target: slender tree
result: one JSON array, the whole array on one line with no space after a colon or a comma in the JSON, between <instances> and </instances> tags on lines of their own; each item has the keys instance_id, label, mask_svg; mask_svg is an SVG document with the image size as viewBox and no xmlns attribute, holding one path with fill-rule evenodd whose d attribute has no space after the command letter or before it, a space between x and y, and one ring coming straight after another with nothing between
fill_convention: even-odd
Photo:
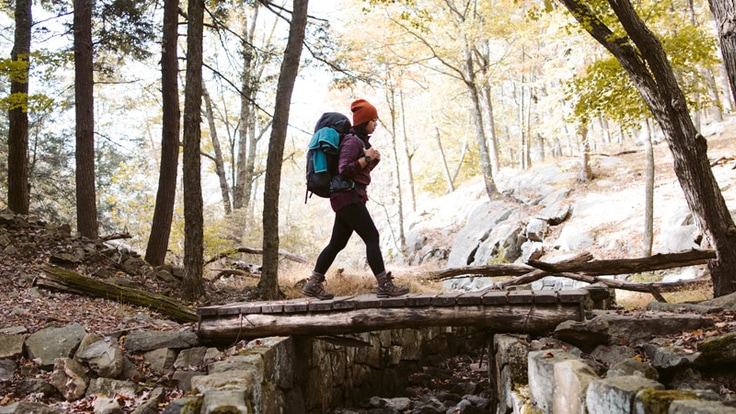
<instances>
[{"instance_id":1,"label":"slender tree","mask_svg":"<svg viewBox=\"0 0 736 414\"><path fill-rule=\"evenodd\" d=\"M659 40L643 22L628 0L608 0L610 7L623 29L623 33L612 31L592 8L580 0L559 0L590 35L616 57L633 82L662 129L674 159L674 169L684 193L686 200L700 230L705 233L717 256L708 264L713 284L714 296L722 296L736 291L736 227L711 169L707 154L707 141L696 129L690 116L686 99L677 81L673 70Z\"/></svg>"},{"instance_id":2,"label":"slender tree","mask_svg":"<svg viewBox=\"0 0 736 414\"><path fill-rule=\"evenodd\" d=\"M733 100L736 101L736 5L734 0L709 0L710 8L714 18L719 35L723 60L730 86Z\"/></svg>"},{"instance_id":3,"label":"slender tree","mask_svg":"<svg viewBox=\"0 0 736 414\"><path fill-rule=\"evenodd\" d=\"M202 95L205 107L205 115L207 119L214 154L210 157L215 165L215 172L219 180L223 206L226 215L232 214L232 207L230 199L230 187L227 181L225 165L219 140L216 121L211 98L208 92L205 83L202 86Z\"/></svg>"},{"instance_id":4,"label":"slender tree","mask_svg":"<svg viewBox=\"0 0 736 414\"><path fill-rule=\"evenodd\" d=\"M183 299L193 301L204 295L203 274L203 203L201 179L201 160L200 155L201 133L200 125L201 119L202 89L203 28L204 4L203 0L194 0L189 2L188 9L187 42L187 53L183 139L184 143L183 156L184 213L185 225L185 249L184 256L185 274L183 282Z\"/></svg>"},{"instance_id":5,"label":"slender tree","mask_svg":"<svg viewBox=\"0 0 736 414\"><path fill-rule=\"evenodd\" d=\"M92 12L93 2L89 0L74 0L74 16L73 20L74 34L75 94L76 138L76 181L77 227L81 235L94 239L98 237L98 223L96 201L95 174L94 114L94 97L92 23Z\"/></svg>"},{"instance_id":6,"label":"slender tree","mask_svg":"<svg viewBox=\"0 0 736 414\"><path fill-rule=\"evenodd\" d=\"M178 169L178 163L180 139L180 116L178 82L178 50L177 46L178 30L178 16L179 0L165 0L164 5L161 67L162 107L163 112L162 121L161 158L159 170L159 181L151 229L145 256L145 260L152 265L160 265L164 263L168 246L175 203Z\"/></svg>"},{"instance_id":7,"label":"slender tree","mask_svg":"<svg viewBox=\"0 0 736 414\"><path fill-rule=\"evenodd\" d=\"M264 195L263 222L263 267L261 279L258 286L260 296L265 299L273 300L281 296L278 285L279 215L279 196L283 156L290 110L290 103L296 77L298 72L307 19L308 0L294 0L288 39L282 63L277 87L274 116L267 160Z\"/></svg>"},{"instance_id":8,"label":"slender tree","mask_svg":"<svg viewBox=\"0 0 736 414\"><path fill-rule=\"evenodd\" d=\"M15 11L15 41L11 56L13 67L10 78L11 86L11 100L14 104L9 111L8 156L8 207L13 211L20 214L28 214L30 198L29 194L28 163L28 90L30 59L32 17L31 11L32 0L17 0Z\"/></svg>"}]
</instances>

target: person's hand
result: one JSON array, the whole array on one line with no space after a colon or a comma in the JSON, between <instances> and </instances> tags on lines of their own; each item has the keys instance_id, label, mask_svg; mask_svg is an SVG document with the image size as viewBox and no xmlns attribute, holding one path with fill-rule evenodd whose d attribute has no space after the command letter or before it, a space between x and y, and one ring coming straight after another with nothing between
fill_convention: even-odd
<instances>
[{"instance_id":1,"label":"person's hand","mask_svg":"<svg viewBox=\"0 0 736 414\"><path fill-rule=\"evenodd\" d=\"M381 157L380 152L373 147L364 150L364 155L369 157L373 160L380 160Z\"/></svg>"}]
</instances>

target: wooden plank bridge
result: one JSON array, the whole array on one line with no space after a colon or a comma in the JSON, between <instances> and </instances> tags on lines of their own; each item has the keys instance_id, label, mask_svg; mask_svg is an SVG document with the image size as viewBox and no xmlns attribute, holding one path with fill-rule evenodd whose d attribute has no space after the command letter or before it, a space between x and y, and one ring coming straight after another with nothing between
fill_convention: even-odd
<instances>
[{"instance_id":1,"label":"wooden plank bridge","mask_svg":"<svg viewBox=\"0 0 736 414\"><path fill-rule=\"evenodd\" d=\"M490 331L508 333L543 333L552 331L559 323L568 320L583 320L590 295L585 290L545 291L520 290L516 291L496 291L464 293L424 294L410 294L393 298L377 298L375 294L355 296L344 296L322 301L311 298L261 302L243 302L198 308L198 335L204 342L229 342L239 339L249 339L262 337L299 335L310 336L344 334L389 329L435 326L476 326L486 328Z\"/></svg>"}]
</instances>

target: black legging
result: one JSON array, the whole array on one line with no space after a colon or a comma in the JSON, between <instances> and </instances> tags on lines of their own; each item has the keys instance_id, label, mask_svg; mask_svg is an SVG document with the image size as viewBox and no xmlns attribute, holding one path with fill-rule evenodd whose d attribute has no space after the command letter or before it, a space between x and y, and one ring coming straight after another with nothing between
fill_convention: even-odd
<instances>
[{"instance_id":1,"label":"black legging","mask_svg":"<svg viewBox=\"0 0 736 414\"><path fill-rule=\"evenodd\" d=\"M336 213L331 238L328 244L319 255L314 270L318 273L324 275L335 260L337 254L345 248L354 230L359 235L366 245L366 254L368 263L375 276L381 274L385 268L380 248L378 231L364 203L358 202L341 209Z\"/></svg>"}]
</instances>

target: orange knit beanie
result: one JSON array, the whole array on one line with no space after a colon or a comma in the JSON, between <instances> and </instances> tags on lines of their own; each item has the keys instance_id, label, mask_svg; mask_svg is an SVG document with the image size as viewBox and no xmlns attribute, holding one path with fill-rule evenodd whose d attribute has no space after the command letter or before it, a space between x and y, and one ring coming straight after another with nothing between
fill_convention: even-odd
<instances>
[{"instance_id":1,"label":"orange knit beanie","mask_svg":"<svg viewBox=\"0 0 736 414\"><path fill-rule=\"evenodd\" d=\"M353 120L353 125L356 126L366 123L371 120L378 119L378 114L376 109L374 106L364 99L359 99L354 101L351 105L351 109Z\"/></svg>"}]
</instances>

